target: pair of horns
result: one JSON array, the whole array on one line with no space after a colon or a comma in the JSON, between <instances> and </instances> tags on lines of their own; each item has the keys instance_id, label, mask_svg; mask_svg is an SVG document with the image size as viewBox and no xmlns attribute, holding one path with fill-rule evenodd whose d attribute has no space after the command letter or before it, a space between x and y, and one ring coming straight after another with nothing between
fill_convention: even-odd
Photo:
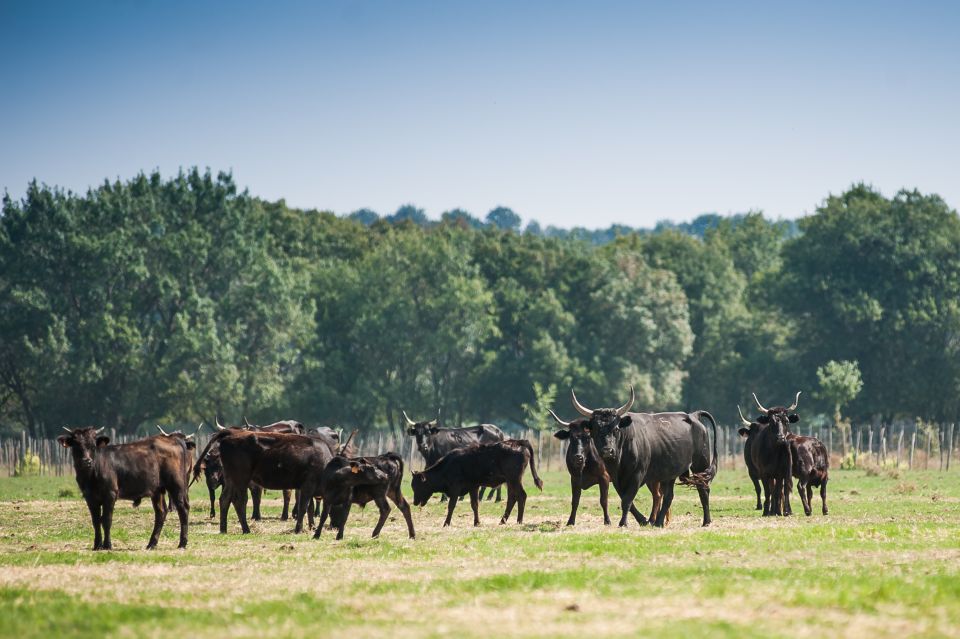
<instances>
[{"instance_id":1,"label":"pair of horns","mask_svg":"<svg viewBox=\"0 0 960 639\"><path fill-rule=\"evenodd\" d=\"M762 405L759 401L755 393L752 393L753 397L759 409L764 413L769 413L769 410ZM798 405L799 397L802 391L798 391L795 398L794 403L785 410L792 411L796 409Z\"/></svg>"},{"instance_id":2,"label":"pair of horns","mask_svg":"<svg viewBox=\"0 0 960 639\"><path fill-rule=\"evenodd\" d=\"M586 417L592 417L595 411L581 404L576 397L575 393L571 388L572 401L575 409L582 415ZM627 403L616 409L616 415L621 416L629 410L635 401L635 394L634 387L630 384L630 398Z\"/></svg>"},{"instance_id":3,"label":"pair of horns","mask_svg":"<svg viewBox=\"0 0 960 639\"><path fill-rule=\"evenodd\" d=\"M193 438L199 433L203 426L203 422L200 422L196 431L192 434L185 437L187 439ZM159 431L165 436L170 436L171 434L164 431L162 427L158 423L156 426Z\"/></svg>"},{"instance_id":4,"label":"pair of horns","mask_svg":"<svg viewBox=\"0 0 960 639\"><path fill-rule=\"evenodd\" d=\"M414 426L416 423L402 410L402 414L406 422L407 426ZM427 423L431 425L436 425L439 421L440 411L438 408L438 415L435 419Z\"/></svg>"},{"instance_id":5,"label":"pair of horns","mask_svg":"<svg viewBox=\"0 0 960 639\"><path fill-rule=\"evenodd\" d=\"M98 435L103 431L105 430L105 426L95 430L94 435ZM74 432L73 430L65 426L61 427L68 433L72 435Z\"/></svg>"}]
</instances>

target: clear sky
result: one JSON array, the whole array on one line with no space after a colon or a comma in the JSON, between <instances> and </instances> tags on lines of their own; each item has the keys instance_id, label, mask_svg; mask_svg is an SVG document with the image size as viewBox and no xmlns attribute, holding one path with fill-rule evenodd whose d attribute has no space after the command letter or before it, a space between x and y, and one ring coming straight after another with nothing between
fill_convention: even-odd
<instances>
[{"instance_id":1,"label":"clear sky","mask_svg":"<svg viewBox=\"0 0 960 639\"><path fill-rule=\"evenodd\" d=\"M423 207L431 218L458 206L482 217L493 206L508 205L526 219L561 226L651 225L659 219L687 220L701 213L763 209L769 216L797 217L856 181L867 181L889 196L903 186L941 194L954 208L960 204L960 2L882 2L457 2L57 2L0 0L0 188L19 198L31 179L80 191L104 181L158 168L165 176L192 165L232 171L238 183L257 196L344 213L366 206L386 215L407 202Z\"/></svg>"}]
</instances>

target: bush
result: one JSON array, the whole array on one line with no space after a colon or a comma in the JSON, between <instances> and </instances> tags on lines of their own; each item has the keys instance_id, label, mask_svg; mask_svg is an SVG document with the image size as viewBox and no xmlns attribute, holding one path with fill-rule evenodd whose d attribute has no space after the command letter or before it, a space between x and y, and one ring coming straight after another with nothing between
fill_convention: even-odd
<instances>
[{"instance_id":1,"label":"bush","mask_svg":"<svg viewBox=\"0 0 960 639\"><path fill-rule=\"evenodd\" d=\"M40 474L43 469L40 456L27 449L24 455L18 462L14 470L14 477L31 476L36 476Z\"/></svg>"}]
</instances>

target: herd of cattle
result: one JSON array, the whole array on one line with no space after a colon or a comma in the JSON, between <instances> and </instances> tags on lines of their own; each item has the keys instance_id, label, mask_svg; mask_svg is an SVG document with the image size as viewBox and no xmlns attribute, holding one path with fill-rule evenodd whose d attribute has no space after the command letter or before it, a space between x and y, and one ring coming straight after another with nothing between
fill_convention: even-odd
<instances>
[{"instance_id":1,"label":"herd of cattle","mask_svg":"<svg viewBox=\"0 0 960 639\"><path fill-rule=\"evenodd\" d=\"M179 548L186 547L189 512L189 488L203 473L210 495L210 518L216 515L215 490L220 487L220 533L226 533L229 508L234 507L243 533L250 533L246 514L247 490L253 497L252 519L260 519L260 499L264 489L284 491L283 519L295 517L295 532L302 533L304 517L313 528L315 513L320 512L313 538L319 537L328 519L341 540L351 506L375 502L380 514L372 535L377 538L390 512L389 499L404 515L410 539L416 537L410 507L402 493L404 461L394 452L376 456L355 456L349 439L342 443L337 432L329 428L306 429L297 421L283 421L260 427L244 421L244 426L225 427L216 422L217 430L194 463L195 435L165 432L127 444L111 445L99 428L68 429L57 441L72 454L78 484L90 511L94 530L94 550L110 549L112 516L116 499L132 500L135 505L148 496L154 508L154 526L147 548L155 548L169 508L177 510L180 526ZM708 411L653 413L629 412L636 398L631 386L629 400L618 408L589 409L572 394L573 406L583 417L567 422L550 412L561 428L553 434L566 442L566 464L570 475L572 500L568 525L574 526L582 490L598 485L605 524L610 524L608 497L611 482L621 500L620 526L626 526L630 514L642 525L667 525L677 482L697 489L703 510L702 526L710 525L709 488L718 471L717 422ZM449 525L459 498L469 496L476 526L480 525L478 509L485 488L500 501L500 488L506 484L508 500L500 524L506 523L516 505L518 523L522 523L527 494L521 481L528 464L536 486L542 490L532 445L525 439L508 439L500 428L487 424L464 428L440 428L438 419L416 423L403 413L408 428L427 464L424 471L412 473L411 486L415 505L423 507L436 492L449 501L444 526ZM789 425L796 422L799 393L791 407L764 408L754 395L760 414L753 422L743 418L744 458L757 494L757 508L766 516L791 514L789 499L795 477L806 516L811 514L812 487L819 487L825 516L829 460L826 449L818 439L791 434ZM648 518L634 505L638 490L646 484L654 502ZM290 512L291 493L296 495Z\"/></svg>"}]
</instances>

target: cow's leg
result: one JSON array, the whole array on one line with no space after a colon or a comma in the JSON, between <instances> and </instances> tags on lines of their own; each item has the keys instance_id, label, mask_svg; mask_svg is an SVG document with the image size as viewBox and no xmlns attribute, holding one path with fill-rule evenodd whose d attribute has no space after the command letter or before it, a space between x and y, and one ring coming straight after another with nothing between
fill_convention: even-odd
<instances>
[{"instance_id":1,"label":"cow's leg","mask_svg":"<svg viewBox=\"0 0 960 639\"><path fill-rule=\"evenodd\" d=\"M372 536L374 538L378 537L386 521L391 510L386 498L384 495L378 495L374 500L379 510L379 519L373 531Z\"/></svg>"},{"instance_id":2,"label":"cow's leg","mask_svg":"<svg viewBox=\"0 0 960 639\"><path fill-rule=\"evenodd\" d=\"M703 514L702 526L708 526L712 522L710 511L709 501L710 495L710 488L708 484L707 486L697 486L697 490L700 498ZM667 513L667 520L669 520L669 513Z\"/></svg>"},{"instance_id":3,"label":"cow's leg","mask_svg":"<svg viewBox=\"0 0 960 639\"><path fill-rule=\"evenodd\" d=\"M291 497L291 490L282 490L283 502L283 508L280 519L284 521L288 520L289 516L289 509ZM298 501L299 503L299 496Z\"/></svg>"},{"instance_id":4,"label":"cow's leg","mask_svg":"<svg viewBox=\"0 0 960 639\"><path fill-rule=\"evenodd\" d=\"M655 482L648 484L648 488L651 494L652 501L651 510L649 517L649 521L652 522L656 521L658 513L662 505L663 497L659 482Z\"/></svg>"},{"instance_id":5,"label":"cow's leg","mask_svg":"<svg viewBox=\"0 0 960 639\"><path fill-rule=\"evenodd\" d=\"M508 484L507 489L507 498L505 511L500 521L501 525L505 524L508 520L517 499L514 486L512 484Z\"/></svg>"},{"instance_id":6,"label":"cow's leg","mask_svg":"<svg viewBox=\"0 0 960 639\"><path fill-rule=\"evenodd\" d=\"M220 497L220 533L224 535L227 531L227 522L228 512L233 499L232 500L231 487L224 483Z\"/></svg>"},{"instance_id":7,"label":"cow's leg","mask_svg":"<svg viewBox=\"0 0 960 639\"><path fill-rule=\"evenodd\" d=\"M580 480L572 474L570 478L571 488L571 510L566 526L574 526L575 522L582 490L580 486ZM601 503L603 506L603 491L601 487Z\"/></svg>"},{"instance_id":8,"label":"cow's leg","mask_svg":"<svg viewBox=\"0 0 960 639\"><path fill-rule=\"evenodd\" d=\"M103 538L102 549L107 550L112 550L111 530L112 526L112 518L116 499L116 495L109 495L103 503L101 522L103 530Z\"/></svg>"},{"instance_id":9,"label":"cow's leg","mask_svg":"<svg viewBox=\"0 0 960 639\"><path fill-rule=\"evenodd\" d=\"M294 531L297 535L303 531L303 520L308 511L307 504L312 499L312 495L316 494L316 487L312 482L308 482L301 487L297 492L296 514L295 519L296 522ZM312 512L309 517L309 524L313 523ZM284 491L287 495L289 499L289 491Z\"/></svg>"},{"instance_id":10,"label":"cow's leg","mask_svg":"<svg viewBox=\"0 0 960 639\"><path fill-rule=\"evenodd\" d=\"M246 513L247 489L239 489L233 491L233 495L234 499L233 504L239 520L243 534L249 534L250 530L247 519Z\"/></svg>"},{"instance_id":11,"label":"cow's leg","mask_svg":"<svg viewBox=\"0 0 960 639\"><path fill-rule=\"evenodd\" d=\"M665 518L671 507L674 494L674 480L667 482L661 482L660 486L662 494L662 501L655 521L653 525L661 528L664 526Z\"/></svg>"},{"instance_id":12,"label":"cow's leg","mask_svg":"<svg viewBox=\"0 0 960 639\"><path fill-rule=\"evenodd\" d=\"M598 484L600 495L600 504L602 509L604 521L604 525L610 525L611 521L609 515L608 505L609 489L609 481L603 478L601 478Z\"/></svg>"},{"instance_id":13,"label":"cow's leg","mask_svg":"<svg viewBox=\"0 0 960 639\"><path fill-rule=\"evenodd\" d=\"M790 497L793 487L792 477L789 474L783 481L783 516L792 516L792 509L790 503Z\"/></svg>"},{"instance_id":14,"label":"cow's leg","mask_svg":"<svg viewBox=\"0 0 960 639\"><path fill-rule=\"evenodd\" d=\"M765 495L765 516L774 516L779 514L781 500L778 494L778 489L782 491L782 487L779 486L779 480L774 478L764 479Z\"/></svg>"},{"instance_id":15,"label":"cow's leg","mask_svg":"<svg viewBox=\"0 0 960 639\"><path fill-rule=\"evenodd\" d=\"M178 548L185 548L187 545L188 534L189 504L188 492L184 489L178 488L170 493L170 498L173 505L177 512L180 526L180 535Z\"/></svg>"},{"instance_id":16,"label":"cow's leg","mask_svg":"<svg viewBox=\"0 0 960 639\"><path fill-rule=\"evenodd\" d=\"M798 480L797 486L805 516L811 516L812 512L809 496L811 492L810 486L804 480Z\"/></svg>"},{"instance_id":17,"label":"cow's leg","mask_svg":"<svg viewBox=\"0 0 960 639\"><path fill-rule=\"evenodd\" d=\"M445 521L443 525L445 527L450 526L452 518L453 513L459 497L457 496L453 496L449 498L447 510L447 515Z\"/></svg>"},{"instance_id":18,"label":"cow's leg","mask_svg":"<svg viewBox=\"0 0 960 639\"><path fill-rule=\"evenodd\" d=\"M517 481L517 504L518 510L517 521L518 525L523 523L523 517L527 495L522 483L522 481Z\"/></svg>"},{"instance_id":19,"label":"cow's leg","mask_svg":"<svg viewBox=\"0 0 960 639\"><path fill-rule=\"evenodd\" d=\"M153 530L149 539L146 549L150 550L155 548L158 542L160 533L161 533L166 515L166 510L164 506L164 501L162 493L158 493L151 496L151 502L153 506L155 518Z\"/></svg>"},{"instance_id":20,"label":"cow's leg","mask_svg":"<svg viewBox=\"0 0 960 639\"><path fill-rule=\"evenodd\" d=\"M403 515L407 525L409 538L415 539L415 533L410 506L400 491L398 489L395 494L389 496L394 502Z\"/></svg>"},{"instance_id":21,"label":"cow's leg","mask_svg":"<svg viewBox=\"0 0 960 639\"><path fill-rule=\"evenodd\" d=\"M95 535L93 551L101 550L103 541L101 529L102 525L102 509L101 504L88 500L86 500L87 505L90 513L92 522L94 529L94 537Z\"/></svg>"},{"instance_id":22,"label":"cow's leg","mask_svg":"<svg viewBox=\"0 0 960 639\"><path fill-rule=\"evenodd\" d=\"M820 493L822 501L822 515L828 515L827 498L827 484L828 480L826 478L822 480L820 487Z\"/></svg>"},{"instance_id":23,"label":"cow's leg","mask_svg":"<svg viewBox=\"0 0 960 639\"><path fill-rule=\"evenodd\" d=\"M479 492L479 488L475 487L471 489L469 494L471 506L474 516L474 527L480 527L480 521L478 511L478 503L480 499Z\"/></svg>"},{"instance_id":24,"label":"cow's leg","mask_svg":"<svg viewBox=\"0 0 960 639\"><path fill-rule=\"evenodd\" d=\"M763 504L761 497L761 485L759 479L755 476L751 475L751 480L754 486L757 498L755 510L762 510L764 509Z\"/></svg>"},{"instance_id":25,"label":"cow's leg","mask_svg":"<svg viewBox=\"0 0 960 639\"><path fill-rule=\"evenodd\" d=\"M482 501L486 492L486 487L480 487L479 492L479 500ZM490 493L488 498L492 498L493 493L493 489L490 489Z\"/></svg>"},{"instance_id":26,"label":"cow's leg","mask_svg":"<svg viewBox=\"0 0 960 639\"><path fill-rule=\"evenodd\" d=\"M249 490L251 495L253 507L251 518L255 521L261 521L261 501L264 490L258 486L251 486ZM244 502L246 496L244 494Z\"/></svg>"},{"instance_id":27,"label":"cow's leg","mask_svg":"<svg viewBox=\"0 0 960 639\"><path fill-rule=\"evenodd\" d=\"M208 487L209 496L210 502L210 511L209 518L214 518L216 514L215 505L216 494L215 491L215 487Z\"/></svg>"},{"instance_id":28,"label":"cow's leg","mask_svg":"<svg viewBox=\"0 0 960 639\"><path fill-rule=\"evenodd\" d=\"M496 497L495 502L499 503L502 499L501 490L502 492L502 485L501 485L496 488Z\"/></svg>"},{"instance_id":29,"label":"cow's leg","mask_svg":"<svg viewBox=\"0 0 960 639\"><path fill-rule=\"evenodd\" d=\"M329 505L327 500L323 500L322 510L321 511L318 522L313 538L315 539L319 539L321 535L323 527L326 521L329 514Z\"/></svg>"},{"instance_id":30,"label":"cow's leg","mask_svg":"<svg viewBox=\"0 0 960 639\"><path fill-rule=\"evenodd\" d=\"M621 509L622 513L619 525L621 527L626 527L628 515L631 514L640 521L643 517L635 507L634 502L639 485L624 486L624 490L620 492L621 500Z\"/></svg>"}]
</instances>

